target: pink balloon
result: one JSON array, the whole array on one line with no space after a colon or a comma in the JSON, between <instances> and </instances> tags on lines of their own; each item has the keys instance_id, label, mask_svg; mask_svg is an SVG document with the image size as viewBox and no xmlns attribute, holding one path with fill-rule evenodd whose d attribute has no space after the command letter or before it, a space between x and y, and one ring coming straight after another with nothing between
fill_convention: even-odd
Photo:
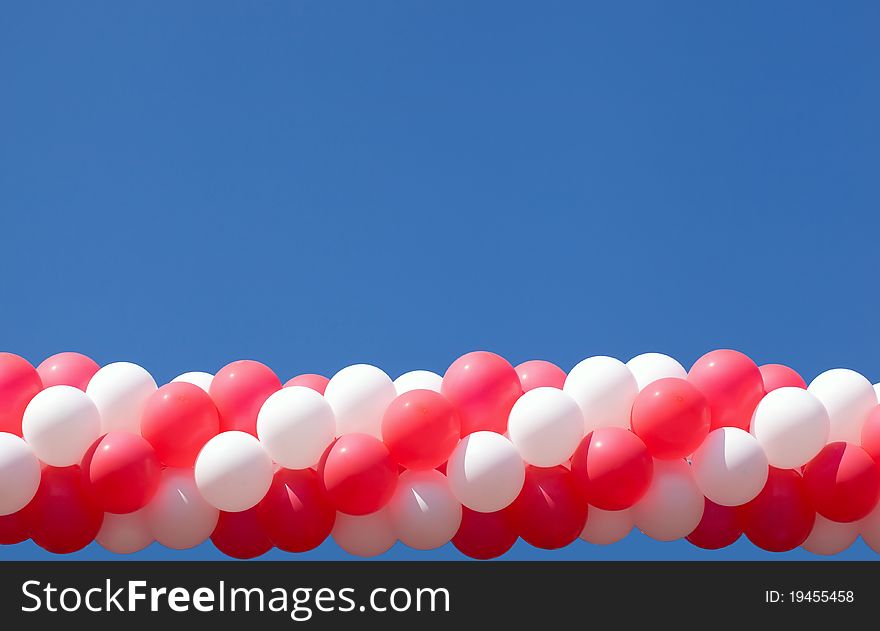
<instances>
[{"instance_id":1,"label":"pink balloon","mask_svg":"<svg viewBox=\"0 0 880 631\"><path fill-rule=\"evenodd\" d=\"M259 411L265 401L275 392L281 389L281 381L270 368L259 362L248 360L238 360L225 366L214 376L209 389L209 393L215 404L220 415L220 432L239 430L256 436L256 422Z\"/></svg>"},{"instance_id":2,"label":"pink balloon","mask_svg":"<svg viewBox=\"0 0 880 631\"><path fill-rule=\"evenodd\" d=\"M316 391L323 395L329 382L328 378L318 374L303 374L294 377L286 382L283 387L287 388L288 387L297 386L306 387Z\"/></svg>"},{"instance_id":3,"label":"pink balloon","mask_svg":"<svg viewBox=\"0 0 880 631\"><path fill-rule=\"evenodd\" d=\"M542 360L531 360L520 364L515 369L519 377L522 388L524 392L540 387L550 387L562 389L566 378L566 373L561 368L550 362Z\"/></svg>"},{"instance_id":4,"label":"pink balloon","mask_svg":"<svg viewBox=\"0 0 880 631\"><path fill-rule=\"evenodd\" d=\"M461 438L474 432L484 430L502 433L506 432L508 416L516 400L524 393L516 370L503 358L496 354L484 351L475 351L456 359L444 374L440 392L449 399L457 409L461 423Z\"/></svg>"},{"instance_id":5,"label":"pink balloon","mask_svg":"<svg viewBox=\"0 0 880 631\"><path fill-rule=\"evenodd\" d=\"M42 388L42 383L39 375L35 368L26 360L20 356L5 352L0 352L0 432L12 433L18 436L22 436L22 419L24 411L30 401Z\"/></svg>"},{"instance_id":6,"label":"pink balloon","mask_svg":"<svg viewBox=\"0 0 880 631\"><path fill-rule=\"evenodd\" d=\"M806 389L807 385L804 379L795 371L791 368L787 366L779 364L766 364L759 367L760 372L764 383L764 388L767 393L783 387L794 387Z\"/></svg>"},{"instance_id":7,"label":"pink balloon","mask_svg":"<svg viewBox=\"0 0 880 631\"><path fill-rule=\"evenodd\" d=\"M37 371L42 381L43 388L59 385L65 385L74 387L84 391L92 377L101 368L95 361L85 355L74 352L61 352L46 359L37 367Z\"/></svg>"},{"instance_id":8,"label":"pink balloon","mask_svg":"<svg viewBox=\"0 0 880 631\"><path fill-rule=\"evenodd\" d=\"M119 431L108 433L97 440L87 452L82 463L82 468L89 491L103 511L111 513L124 514L136 511L144 507L156 493L161 479L161 463L151 444L140 436L127 432Z\"/></svg>"},{"instance_id":9,"label":"pink balloon","mask_svg":"<svg viewBox=\"0 0 880 631\"><path fill-rule=\"evenodd\" d=\"M711 431L720 427L732 426L748 431L753 412L765 393L761 373L757 365L747 356L735 350L722 349L712 351L699 358L689 371L687 380L701 391L708 401L711 411Z\"/></svg>"}]
</instances>

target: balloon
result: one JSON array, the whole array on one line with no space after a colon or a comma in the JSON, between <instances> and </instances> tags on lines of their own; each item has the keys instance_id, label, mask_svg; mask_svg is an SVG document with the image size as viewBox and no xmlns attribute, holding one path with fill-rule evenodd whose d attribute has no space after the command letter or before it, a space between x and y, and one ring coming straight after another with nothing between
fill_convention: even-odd
<instances>
[{"instance_id":1,"label":"balloon","mask_svg":"<svg viewBox=\"0 0 880 631\"><path fill-rule=\"evenodd\" d=\"M658 541L671 541L685 537L693 531L700 523L704 508L704 498L697 487L690 468L685 460L655 461L652 483L644 496L632 509L636 526L646 535Z\"/></svg>"},{"instance_id":2,"label":"balloon","mask_svg":"<svg viewBox=\"0 0 880 631\"><path fill-rule=\"evenodd\" d=\"M38 491L26 510L32 539L39 547L56 554L67 554L81 549L91 543L101 529L104 514L89 492L79 466L72 466L63 468L45 467L42 472L42 477Z\"/></svg>"},{"instance_id":3,"label":"balloon","mask_svg":"<svg viewBox=\"0 0 880 631\"><path fill-rule=\"evenodd\" d=\"M430 371L422 370L415 370L400 375L393 383L398 396L410 391L419 389L430 390L437 392L441 392L442 376Z\"/></svg>"},{"instance_id":4,"label":"balloon","mask_svg":"<svg viewBox=\"0 0 880 631\"><path fill-rule=\"evenodd\" d=\"M317 392L322 395L324 395L329 380L328 378L318 374L304 374L293 377L284 384L284 388L299 386L309 388Z\"/></svg>"},{"instance_id":5,"label":"balloon","mask_svg":"<svg viewBox=\"0 0 880 631\"><path fill-rule=\"evenodd\" d=\"M863 540L874 552L880 553L880 504L869 515L860 522L856 522Z\"/></svg>"},{"instance_id":6,"label":"balloon","mask_svg":"<svg viewBox=\"0 0 880 631\"><path fill-rule=\"evenodd\" d=\"M509 415L508 430L510 438L525 462L540 467L550 467L558 465L569 460L583 437L584 433L584 418L579 406L570 395L557 388L549 387L539 387L526 392L514 405Z\"/></svg>"},{"instance_id":7,"label":"balloon","mask_svg":"<svg viewBox=\"0 0 880 631\"><path fill-rule=\"evenodd\" d=\"M43 389L58 385L67 385L85 391L90 380L100 367L94 360L82 354L74 352L63 352L54 355L43 361L36 369L41 381Z\"/></svg>"},{"instance_id":8,"label":"balloon","mask_svg":"<svg viewBox=\"0 0 880 631\"><path fill-rule=\"evenodd\" d=\"M876 383L873 387L875 391L875 396L877 396L878 400L879 403L880 401L880 383Z\"/></svg>"},{"instance_id":9,"label":"balloon","mask_svg":"<svg viewBox=\"0 0 880 631\"><path fill-rule=\"evenodd\" d=\"M216 375L211 383L209 393L217 407L220 417L220 432L239 431L256 436L256 423L258 414L261 407L271 394L281 389L281 381L270 368L259 362L248 360L237 360L223 367Z\"/></svg>"},{"instance_id":10,"label":"balloon","mask_svg":"<svg viewBox=\"0 0 880 631\"><path fill-rule=\"evenodd\" d=\"M691 454L702 442L708 434L711 426L710 409L707 400L699 390L686 380L675 378L663 378L652 383L638 394L632 406L631 425L634 433L642 439L652 456L659 459L674 460L683 458Z\"/></svg>"},{"instance_id":11,"label":"balloon","mask_svg":"<svg viewBox=\"0 0 880 631\"><path fill-rule=\"evenodd\" d=\"M398 469L385 445L371 435L354 433L341 436L325 451L318 468L318 473L331 503L338 511L354 515L364 515L377 511L387 504L394 492L398 476Z\"/></svg>"},{"instance_id":12,"label":"balloon","mask_svg":"<svg viewBox=\"0 0 880 631\"><path fill-rule=\"evenodd\" d=\"M511 516L521 538L535 547L545 549L556 549L564 547L577 539L583 530L587 519L588 505L579 491L573 475L567 468L560 466L549 468L541 468L530 465L526 467L524 486L522 490L511 507Z\"/></svg>"},{"instance_id":13,"label":"balloon","mask_svg":"<svg viewBox=\"0 0 880 631\"><path fill-rule=\"evenodd\" d=\"M803 480L807 495L819 514L836 522L853 522L865 517L876 507L880 491L880 471L871 456L859 446L842 442L831 442L803 468Z\"/></svg>"},{"instance_id":14,"label":"balloon","mask_svg":"<svg viewBox=\"0 0 880 631\"><path fill-rule=\"evenodd\" d=\"M632 405L638 393L638 386L635 378L623 362L611 357L597 356L583 360L572 369L566 379L563 390L574 398L584 414L585 426L585 434L597 428L612 426L629 428Z\"/></svg>"},{"instance_id":15,"label":"balloon","mask_svg":"<svg viewBox=\"0 0 880 631\"><path fill-rule=\"evenodd\" d=\"M214 437L203 447L196 461L194 470L196 483L201 494L210 505L227 512L241 512L254 506L264 497L272 482L273 474L272 460L260 442L251 434L240 431L226 431Z\"/></svg>"},{"instance_id":16,"label":"balloon","mask_svg":"<svg viewBox=\"0 0 880 631\"><path fill-rule=\"evenodd\" d=\"M458 410L461 422L461 437L483 430L501 433L506 432L508 416L515 402L523 393L516 370L503 358L493 353L482 351L476 351L461 356L450 365L443 378L441 391Z\"/></svg>"},{"instance_id":17,"label":"balloon","mask_svg":"<svg viewBox=\"0 0 880 631\"><path fill-rule=\"evenodd\" d=\"M791 368L787 366L779 364L766 364L759 367L764 385L764 389L767 393L783 387L794 387L803 389L807 388L806 382L798 373Z\"/></svg>"},{"instance_id":18,"label":"balloon","mask_svg":"<svg viewBox=\"0 0 880 631\"><path fill-rule=\"evenodd\" d=\"M207 392L197 385L186 382L172 382L161 387L149 397L144 408L141 424L141 434L154 448L159 458L166 466L177 467L190 467L194 465L197 455L205 444L219 432L220 422L216 407Z\"/></svg>"},{"instance_id":19,"label":"balloon","mask_svg":"<svg viewBox=\"0 0 880 631\"><path fill-rule=\"evenodd\" d=\"M462 507L452 494L446 477L435 469L420 471L406 471L401 475L395 492L388 504L388 511L392 525L398 537L405 545L418 550L431 550L442 546L449 542L457 532L462 520Z\"/></svg>"},{"instance_id":20,"label":"balloon","mask_svg":"<svg viewBox=\"0 0 880 631\"><path fill-rule=\"evenodd\" d=\"M834 555L844 551L852 545L859 536L859 524L855 522L849 523L838 523L817 515L812 531L801 547L816 555Z\"/></svg>"},{"instance_id":21,"label":"balloon","mask_svg":"<svg viewBox=\"0 0 880 631\"><path fill-rule=\"evenodd\" d=\"M683 379L687 378L687 372L679 362L670 356L658 353L644 353L629 360L626 365L635 378L640 391L653 382L665 378L676 378Z\"/></svg>"},{"instance_id":22,"label":"balloon","mask_svg":"<svg viewBox=\"0 0 880 631\"><path fill-rule=\"evenodd\" d=\"M225 512L221 511L215 528L211 535L211 540L215 547L225 555L239 559L252 559L260 556L272 549L273 545L270 539L264 531L258 516L258 510L256 506L247 510L236 512Z\"/></svg>"},{"instance_id":23,"label":"balloon","mask_svg":"<svg viewBox=\"0 0 880 631\"><path fill-rule=\"evenodd\" d=\"M523 487L525 476L525 466L515 447L509 440L497 433L486 431L479 431L471 434L460 441L447 462L446 472L453 495L466 507L479 512L495 512L504 509L514 501Z\"/></svg>"},{"instance_id":24,"label":"balloon","mask_svg":"<svg viewBox=\"0 0 880 631\"><path fill-rule=\"evenodd\" d=\"M687 536L687 540L697 547L708 550L714 550L726 547L737 541L743 533L740 526L736 507L719 505L706 498L702 517L698 526Z\"/></svg>"},{"instance_id":25,"label":"balloon","mask_svg":"<svg viewBox=\"0 0 880 631\"><path fill-rule=\"evenodd\" d=\"M761 400L754 413L750 430L763 449L771 466L784 469L799 468L815 456L827 442L830 428L830 422L827 411L820 401L809 391L793 387L782 387L769 393Z\"/></svg>"},{"instance_id":26,"label":"balloon","mask_svg":"<svg viewBox=\"0 0 880 631\"><path fill-rule=\"evenodd\" d=\"M607 427L594 430L584 438L572 457L571 468L584 496L591 505L607 511L617 511L629 508L642 498L649 488L653 475L654 463L643 441L632 432L618 427Z\"/></svg>"},{"instance_id":27,"label":"balloon","mask_svg":"<svg viewBox=\"0 0 880 631\"><path fill-rule=\"evenodd\" d=\"M550 362L541 360L532 360L519 364L515 369L519 378L521 386L525 393L536 388L545 387L562 389L567 375L561 368Z\"/></svg>"},{"instance_id":28,"label":"balloon","mask_svg":"<svg viewBox=\"0 0 880 631\"><path fill-rule=\"evenodd\" d=\"M396 543L397 538L393 530L387 508L383 508L376 512L359 516L337 513L334 527L331 535L338 546L351 555L363 557L373 557L378 556L389 550Z\"/></svg>"},{"instance_id":29,"label":"balloon","mask_svg":"<svg viewBox=\"0 0 880 631\"><path fill-rule=\"evenodd\" d=\"M22 416L31 399L43 388L38 371L26 360L16 355L5 352L0 352L0 432L6 432L21 436Z\"/></svg>"},{"instance_id":30,"label":"balloon","mask_svg":"<svg viewBox=\"0 0 880 631\"><path fill-rule=\"evenodd\" d=\"M171 383L187 383L198 386L208 394L214 375L206 372L194 371L190 372L184 373L172 379Z\"/></svg>"},{"instance_id":31,"label":"balloon","mask_svg":"<svg viewBox=\"0 0 880 631\"><path fill-rule=\"evenodd\" d=\"M488 513L474 511L462 506L462 519L458 530L452 540L453 545L461 552L471 558L485 560L496 558L504 554L517 542L518 535L511 518L509 509Z\"/></svg>"},{"instance_id":32,"label":"balloon","mask_svg":"<svg viewBox=\"0 0 880 631\"><path fill-rule=\"evenodd\" d=\"M330 534L333 529L337 513L326 496L317 473L311 469L294 470L286 469L279 469L274 476L272 484L266 496L256 508L263 530L275 546L287 552L304 552L318 547Z\"/></svg>"},{"instance_id":33,"label":"balloon","mask_svg":"<svg viewBox=\"0 0 880 631\"><path fill-rule=\"evenodd\" d=\"M325 450L333 440L336 432L336 423L332 409L323 396L311 388L300 386L293 386L277 391L268 398L260 410L257 421L257 435L274 461L283 467L290 469L306 469L317 464Z\"/></svg>"},{"instance_id":34,"label":"balloon","mask_svg":"<svg viewBox=\"0 0 880 631\"><path fill-rule=\"evenodd\" d=\"M705 396L711 409L712 429L729 426L747 430L755 408L764 395L764 387L760 369L750 358L740 352L725 349L712 351L702 356L692 367L688 374L688 381L699 389Z\"/></svg>"},{"instance_id":35,"label":"balloon","mask_svg":"<svg viewBox=\"0 0 880 631\"><path fill-rule=\"evenodd\" d=\"M609 545L622 540L632 531L634 524L633 516L631 510L606 511L592 505L588 507L587 519L579 538L596 545Z\"/></svg>"},{"instance_id":36,"label":"balloon","mask_svg":"<svg viewBox=\"0 0 880 631\"><path fill-rule=\"evenodd\" d=\"M86 392L96 405L102 420L102 434L114 431L126 431L139 434L142 413L147 400L158 388L152 376L141 366L127 362L115 362L100 368L89 381Z\"/></svg>"},{"instance_id":37,"label":"balloon","mask_svg":"<svg viewBox=\"0 0 880 631\"><path fill-rule=\"evenodd\" d=\"M91 494L104 512L120 514L132 513L144 507L151 500L157 489L161 478L161 464L154 450L149 442L140 436L126 432L111 432L98 439L87 452L83 460L82 466Z\"/></svg>"},{"instance_id":38,"label":"balloon","mask_svg":"<svg viewBox=\"0 0 880 631\"><path fill-rule=\"evenodd\" d=\"M30 533L27 516L27 509L7 515L0 515L0 545L12 545L23 542L30 538Z\"/></svg>"},{"instance_id":39,"label":"balloon","mask_svg":"<svg viewBox=\"0 0 880 631\"><path fill-rule=\"evenodd\" d=\"M386 408L397 395L394 385L389 376L377 367L365 364L359 364L343 368L330 379L324 395L334 412L337 426L337 435L353 433L363 433L377 438L381 438L381 424Z\"/></svg>"},{"instance_id":40,"label":"balloon","mask_svg":"<svg viewBox=\"0 0 880 631\"><path fill-rule=\"evenodd\" d=\"M40 460L51 466L62 467L78 464L87 450L100 435L102 422L98 409L89 396L80 390L71 386L53 386L41 392L31 400L25 411L21 425L24 437Z\"/></svg>"},{"instance_id":41,"label":"balloon","mask_svg":"<svg viewBox=\"0 0 880 631\"><path fill-rule=\"evenodd\" d=\"M725 506L739 506L755 498L764 486L768 476L768 461L761 446L752 435L738 428L724 427L712 431L691 458L693 474L698 488L712 502Z\"/></svg>"},{"instance_id":42,"label":"balloon","mask_svg":"<svg viewBox=\"0 0 880 631\"><path fill-rule=\"evenodd\" d=\"M105 549L116 554L132 554L147 548L154 540L146 516L145 510L141 509L135 512L124 514L105 513L102 526L96 537L96 541Z\"/></svg>"},{"instance_id":43,"label":"balloon","mask_svg":"<svg viewBox=\"0 0 880 631\"><path fill-rule=\"evenodd\" d=\"M829 441L842 441L858 443L861 437L861 429L868 415L874 407L878 405L878 397L871 384L865 377L854 371L846 369L834 369L822 373L811 382L808 389L827 409L830 421Z\"/></svg>"},{"instance_id":44,"label":"balloon","mask_svg":"<svg viewBox=\"0 0 880 631\"><path fill-rule=\"evenodd\" d=\"M206 541L211 535L218 521L219 511L207 503L198 490L192 469L171 468L163 470L159 487L151 502L147 506L145 511L150 530L157 541L164 546L173 549L182 550L192 548Z\"/></svg>"},{"instance_id":45,"label":"balloon","mask_svg":"<svg viewBox=\"0 0 880 631\"><path fill-rule=\"evenodd\" d=\"M794 549L805 541L812 530L816 514L811 504L801 475L797 470L770 468L767 482L759 495L753 500L738 509L740 523L747 538L758 547L771 552L782 552Z\"/></svg>"},{"instance_id":46,"label":"balloon","mask_svg":"<svg viewBox=\"0 0 880 631\"><path fill-rule=\"evenodd\" d=\"M10 433L0 432L0 517L16 513L25 507L33 498L36 493L40 483L41 474L39 461L28 444L18 436Z\"/></svg>"},{"instance_id":47,"label":"balloon","mask_svg":"<svg viewBox=\"0 0 880 631\"><path fill-rule=\"evenodd\" d=\"M862 428L860 444L874 459L880 466L880 404L869 413Z\"/></svg>"},{"instance_id":48,"label":"balloon","mask_svg":"<svg viewBox=\"0 0 880 631\"><path fill-rule=\"evenodd\" d=\"M408 391L394 399L387 408L382 421L381 435L394 461L406 468L417 470L431 470L446 462L458 442L460 433L460 419L454 407L444 395L431 390L418 389Z\"/></svg>"}]
</instances>

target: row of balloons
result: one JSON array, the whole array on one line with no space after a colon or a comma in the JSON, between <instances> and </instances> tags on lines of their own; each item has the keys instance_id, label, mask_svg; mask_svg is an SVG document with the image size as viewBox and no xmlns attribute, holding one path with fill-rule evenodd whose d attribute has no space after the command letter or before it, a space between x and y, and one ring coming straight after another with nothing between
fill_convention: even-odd
<instances>
[{"instance_id":1,"label":"row of balloons","mask_svg":"<svg viewBox=\"0 0 880 631\"><path fill-rule=\"evenodd\" d=\"M433 549L449 542L474 559L503 555L519 537L539 548L558 549L580 538L599 545L618 542L635 527L661 542L684 538L707 550L728 546L744 534L763 550L784 551L800 546L820 554L835 554L862 537L880 551L880 421L879 388L854 371L834 368L807 384L793 369L777 364L759 366L740 352L717 349L700 358L689 371L671 357L649 352L625 363L604 355L585 359L568 372L540 359L515 366L493 353L478 351L457 358L443 376L416 370L393 380L377 367L361 364L342 369L332 379L307 373L283 384L267 366L251 360L234 361L215 374L187 372L160 388L144 368L124 361L101 367L85 355L61 352L35 367L17 355L0 352L0 544L12 544L30 538L48 551L68 554L96 541L112 552L133 553L156 541L175 550L193 547L209 538L230 557L253 558L275 547L292 552L311 550L330 536L347 552L365 557L381 554L399 540L416 549Z\"/></svg>"}]
</instances>

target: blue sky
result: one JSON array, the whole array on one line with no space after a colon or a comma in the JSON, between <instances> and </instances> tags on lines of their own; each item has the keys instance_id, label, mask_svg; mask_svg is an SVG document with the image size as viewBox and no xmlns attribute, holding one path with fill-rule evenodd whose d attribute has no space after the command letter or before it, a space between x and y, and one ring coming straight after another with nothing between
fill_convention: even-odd
<instances>
[{"instance_id":1,"label":"blue sky","mask_svg":"<svg viewBox=\"0 0 880 631\"><path fill-rule=\"evenodd\" d=\"M870 2L607 3L439 2L145 2L9 3L0 12L0 346L37 362L60 350L81 350L102 363L130 359L148 368L161 383L188 369L213 371L234 358L259 358L285 378L301 372L331 373L354 362L376 363L393 376L418 367L442 372L457 355L480 347L511 359L547 358L567 369L586 356L667 352L688 365L712 347L734 347L763 362L787 362L809 379L828 368L846 366L880 382L878 242L880 231L880 46L876 35L880 6ZM660 544L637 535L604 550L584 543L550 554L518 544L509 559L802 558L804 551L773 558L743 541L720 553L699 552L684 543ZM137 558L217 558L210 547L174 554L154 547ZM46 558L32 543L0 549L3 558ZM453 549L419 554L397 547L387 558L459 558ZM838 558L874 558L862 542ZM340 558L329 542L310 557ZM94 545L76 558L108 557Z\"/></svg>"}]
</instances>

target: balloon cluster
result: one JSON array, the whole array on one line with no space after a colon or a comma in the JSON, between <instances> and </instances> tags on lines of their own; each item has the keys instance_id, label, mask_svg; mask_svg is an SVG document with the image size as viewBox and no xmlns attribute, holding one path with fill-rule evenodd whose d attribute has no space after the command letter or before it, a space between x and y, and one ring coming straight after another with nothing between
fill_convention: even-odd
<instances>
[{"instance_id":1,"label":"balloon cluster","mask_svg":"<svg viewBox=\"0 0 880 631\"><path fill-rule=\"evenodd\" d=\"M861 537L880 552L880 389L852 370L830 369L808 384L793 370L780 364L758 366L739 351L713 350L687 370L671 357L650 352L624 362L603 355L582 360L568 374L548 361L530 361L514 367L498 355L481 351L460 356L442 376L426 371L412 371L393 380L377 367L362 364L345 367L330 379L309 373L283 383L267 366L251 360L235 361L214 374L186 372L161 388L141 366L123 362L102 366L77 352L54 355L35 368L19 356L0 352L0 545L31 539L47 551L70 554L94 541L114 553L134 553L156 541L172 549L192 548L210 538L218 549L231 557L253 558L275 547L292 553L313 549L330 536L349 554L375 557L399 541L415 549L433 549L450 542L467 556L486 560L503 554L520 538L538 548L558 549L580 538L600 546L622 540L634 527L658 541L686 538L701 549L721 549L744 535L761 549L778 552L801 546L817 554L836 554Z\"/></svg>"}]
</instances>

